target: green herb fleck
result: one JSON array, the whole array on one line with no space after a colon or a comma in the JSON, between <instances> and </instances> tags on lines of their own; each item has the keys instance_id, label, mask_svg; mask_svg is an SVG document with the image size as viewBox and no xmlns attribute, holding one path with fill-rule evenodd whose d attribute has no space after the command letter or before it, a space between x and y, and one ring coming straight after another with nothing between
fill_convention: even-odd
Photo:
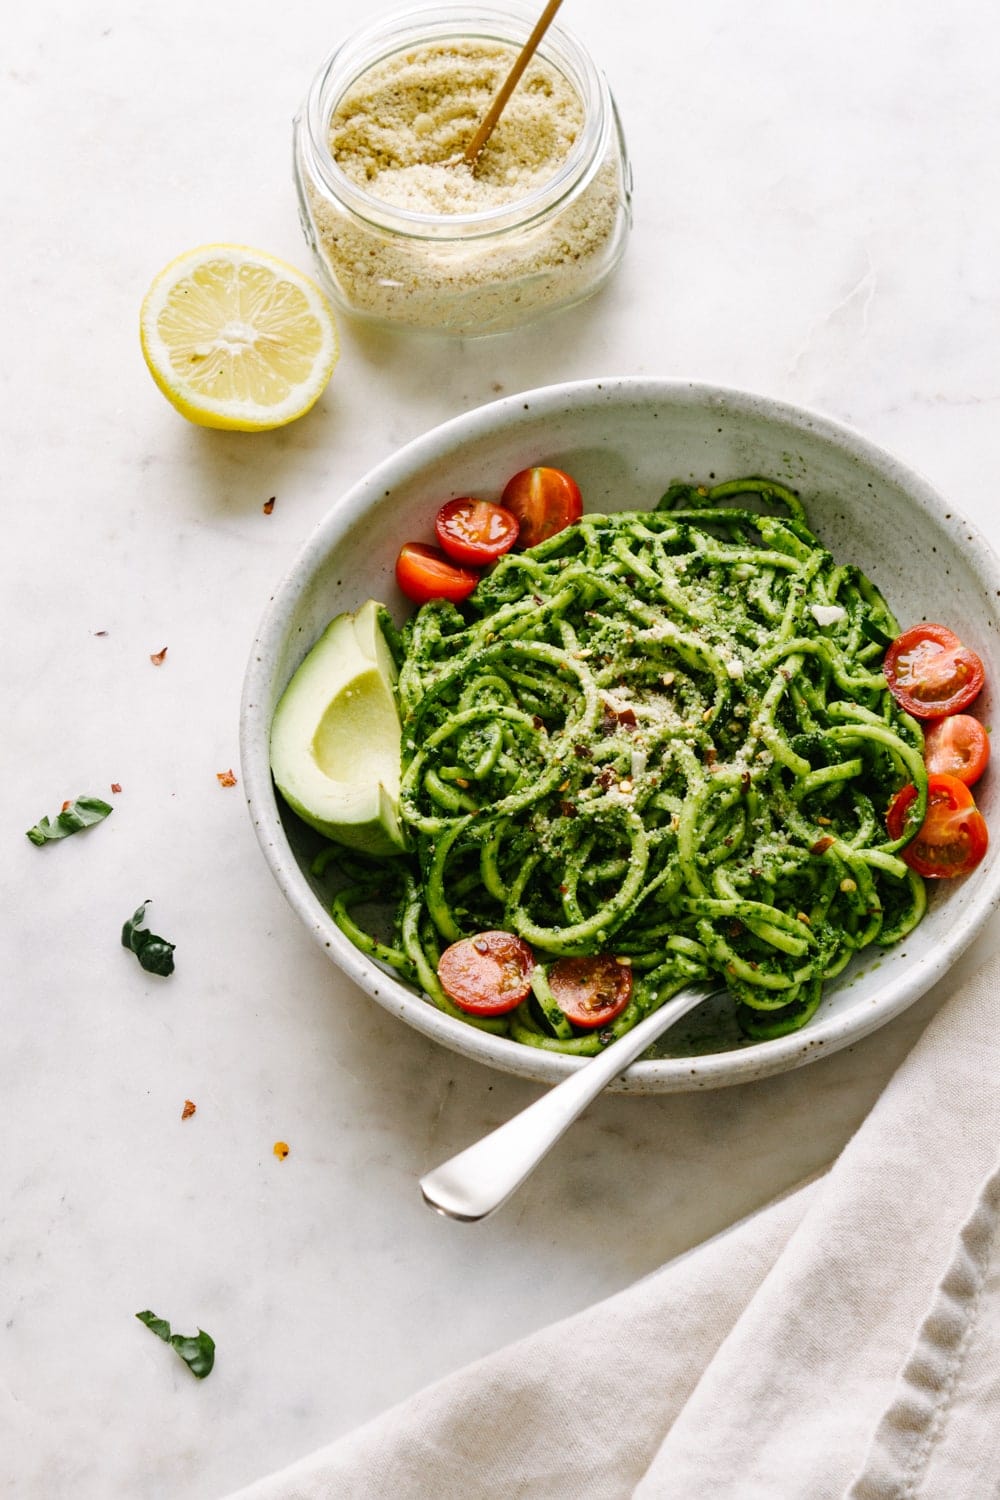
<instances>
[{"instance_id":1,"label":"green herb fleck","mask_svg":"<svg viewBox=\"0 0 1000 1500\"><path fill-rule=\"evenodd\" d=\"M215 1343L209 1334L199 1328L197 1335L187 1336L171 1333L170 1324L149 1310L137 1312L136 1317L165 1342L169 1343L198 1379L206 1378L214 1366Z\"/></svg>"},{"instance_id":2,"label":"green herb fleck","mask_svg":"<svg viewBox=\"0 0 1000 1500\"><path fill-rule=\"evenodd\" d=\"M98 798L84 796L66 804L54 820L44 817L25 834L33 844L38 846L70 836L105 819L113 810L109 804Z\"/></svg>"},{"instance_id":3,"label":"green herb fleck","mask_svg":"<svg viewBox=\"0 0 1000 1500\"><path fill-rule=\"evenodd\" d=\"M173 953L176 945L144 928L146 906L150 903L147 899L124 925L122 931L122 946L136 954L142 968L151 973L166 977L174 971Z\"/></svg>"}]
</instances>

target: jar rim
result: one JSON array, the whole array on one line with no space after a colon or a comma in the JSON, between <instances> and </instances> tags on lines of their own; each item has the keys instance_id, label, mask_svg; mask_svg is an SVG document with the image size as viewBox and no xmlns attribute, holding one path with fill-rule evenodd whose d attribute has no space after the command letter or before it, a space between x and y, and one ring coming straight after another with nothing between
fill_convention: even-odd
<instances>
[{"instance_id":1,"label":"jar rim","mask_svg":"<svg viewBox=\"0 0 1000 1500\"><path fill-rule=\"evenodd\" d=\"M418 5L394 11L352 34L329 53L314 78L295 124L300 147L308 152L310 172L344 206L375 227L417 238L464 239L506 232L515 227L525 227L586 186L600 165L610 125L606 83L586 49L562 25L551 24L535 53L559 70L580 96L584 114L583 127L566 158L550 180L523 197L476 212L448 215L397 207L357 186L338 166L328 147L329 118L347 90L373 66L423 41L441 41L451 37L465 40L500 41L520 48L538 17L517 2L501 8L486 4L443 3L432 6Z\"/></svg>"}]
</instances>

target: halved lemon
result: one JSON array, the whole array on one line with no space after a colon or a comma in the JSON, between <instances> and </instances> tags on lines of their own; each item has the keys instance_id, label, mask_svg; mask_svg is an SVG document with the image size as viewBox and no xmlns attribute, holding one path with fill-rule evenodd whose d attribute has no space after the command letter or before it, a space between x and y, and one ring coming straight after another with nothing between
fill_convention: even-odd
<instances>
[{"instance_id":1,"label":"halved lemon","mask_svg":"<svg viewBox=\"0 0 1000 1500\"><path fill-rule=\"evenodd\" d=\"M167 265L154 280L143 301L140 318L141 347L152 376L167 399L189 420L204 427L246 431L264 430L284 425L310 410L325 389L339 354L337 331L329 304L317 285L293 267L265 253L239 245L215 244L192 249Z\"/></svg>"}]
</instances>

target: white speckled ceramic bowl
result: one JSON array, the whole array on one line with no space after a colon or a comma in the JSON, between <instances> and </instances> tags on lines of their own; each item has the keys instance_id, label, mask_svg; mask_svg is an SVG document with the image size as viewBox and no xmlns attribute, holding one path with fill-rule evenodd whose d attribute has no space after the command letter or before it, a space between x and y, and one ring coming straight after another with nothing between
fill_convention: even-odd
<instances>
[{"instance_id":1,"label":"white speckled ceramic bowl","mask_svg":"<svg viewBox=\"0 0 1000 1500\"><path fill-rule=\"evenodd\" d=\"M584 381L545 388L499 400L438 427L381 463L336 503L278 587L261 624L246 674L241 723L242 778L258 838L277 882L313 937L358 985L408 1024L471 1059L536 1080L555 1082L583 1063L483 1033L445 1015L354 948L330 919L307 868L316 837L278 802L267 763L269 726L276 702L302 657L332 616L376 596L401 619L409 608L394 584L394 561L403 540L431 538L433 515L443 500L469 492L495 498L509 475L530 464L550 463L574 474L592 511L652 507L671 480L763 474L783 480L801 492L813 527L838 560L856 562L883 590L904 627L925 618L945 622L984 657L988 685L1000 681L997 616L1000 565L981 535L921 479L856 433L823 417L758 396L684 381L633 378ZM869 950L832 985L818 1012L804 1030L763 1044L740 1041L725 1003L659 1043L665 1054L635 1063L616 1086L634 1092L680 1091L751 1080L797 1066L856 1041L895 1017L941 977L982 926L1000 897L1000 844L998 837L981 865L965 880L939 883L921 926L897 948ZM995 771L976 790L984 816L996 826ZM978 706L986 723L992 714L988 688Z\"/></svg>"}]
</instances>

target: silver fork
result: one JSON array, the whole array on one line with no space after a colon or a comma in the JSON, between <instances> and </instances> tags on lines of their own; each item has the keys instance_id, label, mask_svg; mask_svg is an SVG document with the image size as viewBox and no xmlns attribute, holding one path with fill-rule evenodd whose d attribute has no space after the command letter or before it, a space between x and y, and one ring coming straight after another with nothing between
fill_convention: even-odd
<instances>
[{"instance_id":1,"label":"silver fork","mask_svg":"<svg viewBox=\"0 0 1000 1500\"><path fill-rule=\"evenodd\" d=\"M598 1094L666 1031L698 1005L724 989L717 980L688 986L527 1108L420 1179L420 1186L425 1202L442 1215L472 1223L490 1215L509 1198Z\"/></svg>"}]
</instances>

